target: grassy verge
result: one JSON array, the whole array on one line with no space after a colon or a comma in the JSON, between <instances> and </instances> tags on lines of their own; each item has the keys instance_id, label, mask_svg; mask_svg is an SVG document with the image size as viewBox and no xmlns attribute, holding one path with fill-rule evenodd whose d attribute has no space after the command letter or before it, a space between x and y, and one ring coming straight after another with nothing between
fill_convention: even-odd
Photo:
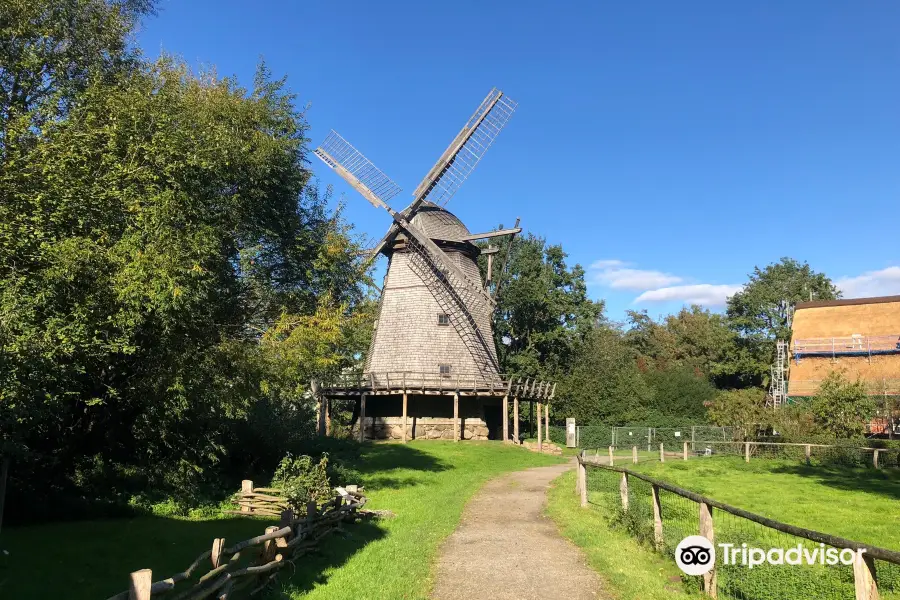
<instances>
[{"instance_id":1,"label":"grassy verge","mask_svg":"<svg viewBox=\"0 0 900 600\"><path fill-rule=\"evenodd\" d=\"M395 518L350 526L345 532L325 539L319 552L301 559L292 577L284 580L283 590L288 596L310 598L426 598L432 586L432 568L438 544L455 529L466 501L489 478L512 470L558 463L560 459L493 442L429 442L366 444L351 462L361 475L373 508L388 509L397 514ZM0 545L9 555L0 554L0 598L65 598L74 600L106 598L127 588L129 572L149 567L158 579L183 570L219 536L232 543L260 534L270 522L261 519L219 518L200 520L145 516L134 518L76 522L3 529Z\"/></svg>"},{"instance_id":2,"label":"grassy verge","mask_svg":"<svg viewBox=\"0 0 900 600\"><path fill-rule=\"evenodd\" d=\"M285 591L293 597L312 600L337 598L398 599L427 598L432 586L432 569L438 546L456 527L466 502L488 479L506 472L534 466L557 464L560 459L493 442L470 442L462 443L425 441L406 444L377 444L367 447L358 467L363 473L372 508L388 509L397 513L395 518L378 522L376 531L363 531L364 540L354 531L346 539L334 539L324 546L322 554L303 561L295 577L284 585Z\"/></svg>"},{"instance_id":3,"label":"grassy verge","mask_svg":"<svg viewBox=\"0 0 900 600\"><path fill-rule=\"evenodd\" d=\"M900 471L884 469L808 466L793 461L759 460L746 463L740 457L719 457L719 458L624 465L654 477L779 521L896 550L900 548Z\"/></svg>"},{"instance_id":4,"label":"grassy verge","mask_svg":"<svg viewBox=\"0 0 900 600\"><path fill-rule=\"evenodd\" d=\"M660 556L633 540L626 531L610 528L609 515L595 504L581 509L578 497L574 492L575 473L569 472L556 479L549 493L547 513L557 524L564 535L583 550L590 564L605 580L607 590L615 600L659 600L700 598L686 592L681 584L680 573L673 561Z\"/></svg>"}]
</instances>

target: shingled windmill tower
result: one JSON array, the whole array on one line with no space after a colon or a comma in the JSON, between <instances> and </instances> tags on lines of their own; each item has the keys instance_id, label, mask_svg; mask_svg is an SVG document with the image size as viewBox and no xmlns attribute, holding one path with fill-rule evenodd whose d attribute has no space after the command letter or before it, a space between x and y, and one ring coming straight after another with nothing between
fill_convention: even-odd
<instances>
[{"instance_id":1,"label":"shingled windmill tower","mask_svg":"<svg viewBox=\"0 0 900 600\"><path fill-rule=\"evenodd\" d=\"M488 254L488 281L482 281L476 260L484 252L473 241L519 233L517 228L474 234L445 207L496 138L516 108L516 104L496 88L489 93L413 193L413 202L401 212L387 204L401 189L334 130L314 152L327 165L332 168L376 208L382 208L393 218L389 230L372 251L371 260L383 253L389 260L375 329L363 371L317 387L325 398L356 396L359 400L357 431L361 439L368 437L469 439L509 438L505 406L512 395L516 414L519 398L535 402L552 397L550 382L514 381L500 374L491 326L495 301L490 290L494 255ZM366 397L375 397L367 408ZM518 419L513 425L517 439Z\"/></svg>"}]
</instances>

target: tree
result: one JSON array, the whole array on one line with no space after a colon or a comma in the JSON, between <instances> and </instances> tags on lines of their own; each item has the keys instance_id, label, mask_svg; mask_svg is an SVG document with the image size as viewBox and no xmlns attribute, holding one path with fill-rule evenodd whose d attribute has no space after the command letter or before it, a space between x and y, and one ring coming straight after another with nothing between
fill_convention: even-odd
<instances>
[{"instance_id":1,"label":"tree","mask_svg":"<svg viewBox=\"0 0 900 600\"><path fill-rule=\"evenodd\" d=\"M579 343L570 373L561 380L557 394L556 410L560 411L567 417L574 417L578 423L587 424L623 425L632 422L644 421L649 415L648 407L652 399L652 391L641 376L633 353L623 341L620 332L608 326L600 326L588 332L583 341Z\"/></svg>"},{"instance_id":2,"label":"tree","mask_svg":"<svg viewBox=\"0 0 900 600\"><path fill-rule=\"evenodd\" d=\"M773 359L776 339L790 340L792 311L795 304L813 298L817 300L831 300L840 297L840 291L825 274L813 271L808 264L786 257L761 269L756 266L747 284L727 301L727 317L730 325L740 336L738 343L743 359L743 369L755 378L754 383L762 383Z\"/></svg>"},{"instance_id":3,"label":"tree","mask_svg":"<svg viewBox=\"0 0 900 600\"><path fill-rule=\"evenodd\" d=\"M15 470L26 486L41 486L34 496L51 497L47 489L80 497L121 493L120 480L143 480L159 492L193 493L203 485L223 484L222 467L239 465L234 432L253 419L262 402L296 418L298 430L310 415L303 406L301 378L319 366L337 369L328 344L297 342L296 325L304 315L340 313L347 320L360 304L358 249L339 213L328 210L327 195L319 195L305 166L305 118L294 106L293 97L261 65L252 90L210 72L195 76L180 62L167 58L152 64L136 63L129 69L107 73L89 67L69 109L35 130L32 120L9 120L0 180L0 333L0 437L28 459ZM307 364L291 373L260 341L272 327L287 356L303 347Z\"/></svg>"},{"instance_id":4,"label":"tree","mask_svg":"<svg viewBox=\"0 0 900 600\"><path fill-rule=\"evenodd\" d=\"M669 367L664 370L652 370L644 373L643 378L653 393L647 402L648 413L648 424L655 424L659 426L669 426L688 423L706 423L706 405L715 398L717 391L706 377L693 367Z\"/></svg>"},{"instance_id":5,"label":"tree","mask_svg":"<svg viewBox=\"0 0 900 600\"><path fill-rule=\"evenodd\" d=\"M876 402L868 394L863 381L849 382L840 371L831 371L823 380L811 404L811 409L818 426L831 435L838 438L850 438L864 435L866 427L876 413Z\"/></svg>"},{"instance_id":6,"label":"tree","mask_svg":"<svg viewBox=\"0 0 900 600\"><path fill-rule=\"evenodd\" d=\"M493 325L501 366L506 372L517 375L552 379L565 372L574 355L576 346L585 335L603 321L603 303L590 300L587 296L584 271L580 265L569 268L565 261L566 255L560 245L548 246L543 239L530 234L526 237L503 241L498 257L510 251L509 266L504 274L495 268L494 277L500 287ZM486 269L486 263L482 258L481 265L483 277Z\"/></svg>"},{"instance_id":7,"label":"tree","mask_svg":"<svg viewBox=\"0 0 900 600\"><path fill-rule=\"evenodd\" d=\"M754 440L758 430L764 429L767 418L764 408L765 394L760 388L746 388L719 392L710 405L708 414L711 421L715 424L721 426L732 427L739 431L742 440Z\"/></svg>"}]
</instances>

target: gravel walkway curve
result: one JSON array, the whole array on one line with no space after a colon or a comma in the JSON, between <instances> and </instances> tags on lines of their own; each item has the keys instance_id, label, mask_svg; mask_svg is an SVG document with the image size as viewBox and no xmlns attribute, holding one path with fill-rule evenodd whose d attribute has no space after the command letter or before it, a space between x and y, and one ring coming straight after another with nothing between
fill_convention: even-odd
<instances>
[{"instance_id":1,"label":"gravel walkway curve","mask_svg":"<svg viewBox=\"0 0 900 600\"><path fill-rule=\"evenodd\" d=\"M603 600L599 576L587 566L580 550L560 535L555 524L543 514L550 481L573 466L568 464L515 472L488 482L466 505L459 528L443 543L439 553L436 581L432 599L439 600L538 600L562 598L569 600Z\"/></svg>"}]
</instances>

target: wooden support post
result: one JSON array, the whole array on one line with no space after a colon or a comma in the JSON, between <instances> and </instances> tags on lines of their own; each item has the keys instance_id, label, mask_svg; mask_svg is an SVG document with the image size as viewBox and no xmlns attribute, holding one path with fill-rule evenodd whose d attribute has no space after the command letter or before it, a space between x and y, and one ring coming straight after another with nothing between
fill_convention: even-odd
<instances>
[{"instance_id":1,"label":"wooden support post","mask_svg":"<svg viewBox=\"0 0 900 600\"><path fill-rule=\"evenodd\" d=\"M218 568L222 563L223 550L225 547L225 538L215 538L213 541L210 556L211 563L213 569Z\"/></svg>"},{"instance_id":2,"label":"wooden support post","mask_svg":"<svg viewBox=\"0 0 900 600\"><path fill-rule=\"evenodd\" d=\"M637 464L638 462L638 453L637 446L633 446L632 449L632 460L633 464Z\"/></svg>"},{"instance_id":3,"label":"wooden support post","mask_svg":"<svg viewBox=\"0 0 900 600\"><path fill-rule=\"evenodd\" d=\"M513 440L515 444L519 443L520 436L519 427L519 401L518 396L514 396L513 401Z\"/></svg>"},{"instance_id":4,"label":"wooden support post","mask_svg":"<svg viewBox=\"0 0 900 600\"><path fill-rule=\"evenodd\" d=\"M628 486L628 480L627 473L622 472L620 482L620 496L621 506L623 510L627 512L629 507Z\"/></svg>"},{"instance_id":5,"label":"wooden support post","mask_svg":"<svg viewBox=\"0 0 900 600\"><path fill-rule=\"evenodd\" d=\"M502 427L502 431L503 439L504 443L509 443L509 403L508 394L503 396L502 416L503 420Z\"/></svg>"},{"instance_id":6,"label":"wooden support post","mask_svg":"<svg viewBox=\"0 0 900 600\"><path fill-rule=\"evenodd\" d=\"M264 541L259 563L260 565L264 565L274 560L277 553L277 544L275 539ZM269 534L279 530L279 527L275 526L270 526L265 528L265 533Z\"/></svg>"},{"instance_id":7,"label":"wooden support post","mask_svg":"<svg viewBox=\"0 0 900 600\"><path fill-rule=\"evenodd\" d=\"M314 378L310 383L310 389L317 402L317 436L324 436L326 432L326 426L325 422L326 416L325 399L316 380Z\"/></svg>"},{"instance_id":8,"label":"wooden support post","mask_svg":"<svg viewBox=\"0 0 900 600\"><path fill-rule=\"evenodd\" d=\"M249 494L253 492L253 480L243 480L241 486L241 490L242 494ZM241 506L240 511L247 513L251 512L250 504L246 504Z\"/></svg>"},{"instance_id":9,"label":"wooden support post","mask_svg":"<svg viewBox=\"0 0 900 600\"><path fill-rule=\"evenodd\" d=\"M614 466L614 450L613 446L609 446L608 450L609 464L610 466Z\"/></svg>"},{"instance_id":10,"label":"wooden support post","mask_svg":"<svg viewBox=\"0 0 900 600\"><path fill-rule=\"evenodd\" d=\"M855 600L879 600L880 596L877 587L876 570L874 560L867 555L856 552L854 557L853 568L855 595Z\"/></svg>"},{"instance_id":11,"label":"wooden support post","mask_svg":"<svg viewBox=\"0 0 900 600\"><path fill-rule=\"evenodd\" d=\"M683 460L687 461L688 459L688 442L684 442L683 447Z\"/></svg>"},{"instance_id":12,"label":"wooden support post","mask_svg":"<svg viewBox=\"0 0 900 600\"><path fill-rule=\"evenodd\" d=\"M533 404L534 407L536 404L537 414L537 448L540 453L543 449L542 424L542 404L538 402Z\"/></svg>"},{"instance_id":13,"label":"wooden support post","mask_svg":"<svg viewBox=\"0 0 900 600\"><path fill-rule=\"evenodd\" d=\"M873 453L873 464L874 468L878 469L879 467L879 450L874 448ZM2 506L2 498L0 498L0 506ZM0 517L2 517L2 513L0 513Z\"/></svg>"},{"instance_id":14,"label":"wooden support post","mask_svg":"<svg viewBox=\"0 0 900 600\"><path fill-rule=\"evenodd\" d=\"M361 444L365 439L365 432L366 394L361 392L360 399L359 429L358 437Z\"/></svg>"},{"instance_id":15,"label":"wooden support post","mask_svg":"<svg viewBox=\"0 0 900 600\"><path fill-rule=\"evenodd\" d=\"M749 463L750 461L750 442L745 442L744 445L745 462Z\"/></svg>"},{"instance_id":16,"label":"wooden support post","mask_svg":"<svg viewBox=\"0 0 900 600\"><path fill-rule=\"evenodd\" d=\"M665 462L664 449L664 443L661 442L659 446L659 452L660 462Z\"/></svg>"},{"instance_id":17,"label":"wooden support post","mask_svg":"<svg viewBox=\"0 0 900 600\"><path fill-rule=\"evenodd\" d=\"M406 390L404 389L402 401L402 442L406 444L408 437L408 398Z\"/></svg>"},{"instance_id":18,"label":"wooden support post","mask_svg":"<svg viewBox=\"0 0 900 600\"><path fill-rule=\"evenodd\" d=\"M550 443L549 422L549 402L544 404L544 408L545 426L544 430L545 432L545 441Z\"/></svg>"},{"instance_id":19,"label":"wooden support post","mask_svg":"<svg viewBox=\"0 0 900 600\"><path fill-rule=\"evenodd\" d=\"M662 517L661 514L661 505L659 493L659 488L656 484L652 484L652 491L653 514L654 524L654 538L656 549L662 550L664 543Z\"/></svg>"},{"instance_id":20,"label":"wooden support post","mask_svg":"<svg viewBox=\"0 0 900 600\"><path fill-rule=\"evenodd\" d=\"M711 544L715 545L712 510L712 507L702 502L699 505L699 534L707 538ZM717 580L715 566L711 571L703 575L703 590L706 595L716 599L717 595Z\"/></svg>"},{"instance_id":21,"label":"wooden support post","mask_svg":"<svg viewBox=\"0 0 900 600\"><path fill-rule=\"evenodd\" d=\"M586 507L588 503L587 486L587 482L586 467L584 463L579 460L578 467L579 465L580 492L580 503L581 507Z\"/></svg>"},{"instance_id":22,"label":"wooden support post","mask_svg":"<svg viewBox=\"0 0 900 600\"><path fill-rule=\"evenodd\" d=\"M458 392L454 392L453 399L453 409L454 417L453 415L454 427L454 441L457 442L459 441L461 432L460 430L459 411L459 396Z\"/></svg>"},{"instance_id":23,"label":"wooden support post","mask_svg":"<svg viewBox=\"0 0 900 600\"><path fill-rule=\"evenodd\" d=\"M143 569L130 573L130 584L128 596L129 600L150 600L151 596L152 578L152 571L149 569Z\"/></svg>"}]
</instances>

